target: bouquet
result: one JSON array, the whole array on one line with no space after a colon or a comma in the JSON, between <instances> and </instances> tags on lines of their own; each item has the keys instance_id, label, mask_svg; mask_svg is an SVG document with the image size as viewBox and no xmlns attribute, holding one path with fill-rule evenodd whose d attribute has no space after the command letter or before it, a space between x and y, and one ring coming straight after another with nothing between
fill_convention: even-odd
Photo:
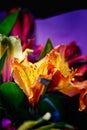
<instances>
[{"instance_id":1,"label":"bouquet","mask_svg":"<svg viewBox=\"0 0 87 130\"><path fill-rule=\"evenodd\" d=\"M0 21L0 129L3 130L49 130L78 130L82 129L87 128L86 122L87 118L87 56L82 55L79 46L73 41L68 44L60 44L54 47L52 43L50 38L48 38L46 43L41 45L35 45L35 41L34 32L32 36L33 28L34 25L33 18L27 10L13 9Z\"/></svg>"}]
</instances>

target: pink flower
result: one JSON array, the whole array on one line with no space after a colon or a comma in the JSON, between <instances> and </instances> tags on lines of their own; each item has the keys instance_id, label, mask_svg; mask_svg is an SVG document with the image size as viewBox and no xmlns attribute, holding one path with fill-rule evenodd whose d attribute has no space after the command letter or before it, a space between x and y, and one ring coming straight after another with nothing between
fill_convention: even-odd
<instances>
[{"instance_id":1,"label":"pink flower","mask_svg":"<svg viewBox=\"0 0 87 130\"><path fill-rule=\"evenodd\" d=\"M21 40L22 48L23 52L26 48L31 48L31 47L34 42L34 37L35 39L34 32L34 18L31 13L30 13L28 9L24 9L20 11L19 15L15 24L12 30L10 35L14 36L18 36ZM14 7L11 11L10 9L10 13L14 12L16 10Z\"/></svg>"},{"instance_id":2,"label":"pink flower","mask_svg":"<svg viewBox=\"0 0 87 130\"><path fill-rule=\"evenodd\" d=\"M25 9L21 10L21 11L17 20L12 30L11 35L14 36L18 36L21 40L22 49L23 51L27 48L33 49L34 50L32 54L28 56L28 59L32 62L33 62L37 61L41 52L43 48L43 45L35 45L35 34L34 36L35 31L34 28L35 30L34 25L34 16L30 13L28 9ZM10 11L11 12L15 11L15 10L15 8Z\"/></svg>"}]
</instances>

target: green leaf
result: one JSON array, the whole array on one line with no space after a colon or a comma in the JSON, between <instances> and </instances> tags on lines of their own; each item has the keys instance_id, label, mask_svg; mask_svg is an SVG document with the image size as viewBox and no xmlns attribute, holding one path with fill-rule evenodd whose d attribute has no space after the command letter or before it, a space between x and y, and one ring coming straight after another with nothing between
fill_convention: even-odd
<instances>
[{"instance_id":1,"label":"green leaf","mask_svg":"<svg viewBox=\"0 0 87 130\"><path fill-rule=\"evenodd\" d=\"M4 53L1 58L0 61L0 75L3 68L4 64L7 54L8 47L7 47L4 52Z\"/></svg>"},{"instance_id":2,"label":"green leaf","mask_svg":"<svg viewBox=\"0 0 87 130\"><path fill-rule=\"evenodd\" d=\"M50 39L48 39L44 48L41 54L40 55L40 56L38 60L42 59L43 57L53 49L53 47L52 43Z\"/></svg>"},{"instance_id":3,"label":"green leaf","mask_svg":"<svg viewBox=\"0 0 87 130\"><path fill-rule=\"evenodd\" d=\"M14 82L5 82L7 83L3 83L0 87L0 94L3 98L7 100L7 102L11 103L11 104L15 109L18 105L19 107L24 97L24 94L23 93L19 88ZM19 96L20 96L20 97L19 98Z\"/></svg>"},{"instance_id":4,"label":"green leaf","mask_svg":"<svg viewBox=\"0 0 87 130\"><path fill-rule=\"evenodd\" d=\"M16 12L11 13L3 19L0 23L0 33L5 35L9 35L14 25L19 14L20 9L19 11L19 9L15 11Z\"/></svg>"},{"instance_id":5,"label":"green leaf","mask_svg":"<svg viewBox=\"0 0 87 130\"><path fill-rule=\"evenodd\" d=\"M1 101L1 98L0 101L0 120L3 120L1 119L7 115L6 110Z\"/></svg>"},{"instance_id":6,"label":"green leaf","mask_svg":"<svg viewBox=\"0 0 87 130\"><path fill-rule=\"evenodd\" d=\"M65 128L68 130L75 130L75 128L71 125L65 122L58 122L56 123L52 122L48 122L42 119L43 120L39 119L38 120L34 120L36 121L32 120L26 121L22 124L19 126L17 130L61 130Z\"/></svg>"},{"instance_id":7,"label":"green leaf","mask_svg":"<svg viewBox=\"0 0 87 130\"><path fill-rule=\"evenodd\" d=\"M3 82L2 79L2 75L0 73L0 86Z\"/></svg>"},{"instance_id":8,"label":"green leaf","mask_svg":"<svg viewBox=\"0 0 87 130\"><path fill-rule=\"evenodd\" d=\"M0 85L0 104L2 104L0 107L4 107L6 109L6 113L11 116L12 120L14 120L14 123L15 121L17 125L18 125L24 121L24 120L28 120L30 117L29 110L28 112L29 105L28 101L22 90L19 88L15 82L7 82Z\"/></svg>"},{"instance_id":9,"label":"green leaf","mask_svg":"<svg viewBox=\"0 0 87 130\"><path fill-rule=\"evenodd\" d=\"M24 122L24 123L19 126L17 130L26 130L30 129L36 125L37 123L37 121L31 120L27 121Z\"/></svg>"},{"instance_id":10,"label":"green leaf","mask_svg":"<svg viewBox=\"0 0 87 130\"><path fill-rule=\"evenodd\" d=\"M75 128L71 125L67 123L63 122L60 122L56 123L50 123L48 124L35 129L36 130L49 130L47 129L52 130L63 130L65 128L68 130L75 130Z\"/></svg>"},{"instance_id":11,"label":"green leaf","mask_svg":"<svg viewBox=\"0 0 87 130\"><path fill-rule=\"evenodd\" d=\"M41 126L41 127L34 129L37 130L60 130L62 129L57 129L59 128L55 129L54 129L53 125L54 127L54 123L52 123L50 124Z\"/></svg>"},{"instance_id":12,"label":"green leaf","mask_svg":"<svg viewBox=\"0 0 87 130\"><path fill-rule=\"evenodd\" d=\"M75 130L74 126L71 125L65 122L60 122L52 124L54 125L54 128L63 128L61 129L66 128L69 130Z\"/></svg>"}]
</instances>

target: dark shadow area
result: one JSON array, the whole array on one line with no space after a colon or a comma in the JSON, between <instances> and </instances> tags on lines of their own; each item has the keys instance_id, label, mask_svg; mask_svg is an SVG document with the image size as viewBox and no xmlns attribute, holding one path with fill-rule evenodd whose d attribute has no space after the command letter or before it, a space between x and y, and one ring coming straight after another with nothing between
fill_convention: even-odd
<instances>
[{"instance_id":1,"label":"dark shadow area","mask_svg":"<svg viewBox=\"0 0 87 130\"><path fill-rule=\"evenodd\" d=\"M29 9L33 14L36 18L45 18L61 14L62 13L63 13L75 10L82 9L86 9L87 7L87 3L86 5L85 1L68 0L53 0L55 1L51 0L53 1L41 0L42 1L36 0L37 1L33 0L1 0L0 3L0 10L8 10L12 8L17 7L25 8L25 7Z\"/></svg>"}]
</instances>

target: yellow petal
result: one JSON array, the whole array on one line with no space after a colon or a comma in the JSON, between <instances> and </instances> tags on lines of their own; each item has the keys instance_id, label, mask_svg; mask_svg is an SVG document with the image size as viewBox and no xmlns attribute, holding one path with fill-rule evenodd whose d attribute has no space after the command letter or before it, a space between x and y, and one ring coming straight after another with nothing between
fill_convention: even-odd
<instances>
[{"instance_id":1,"label":"yellow petal","mask_svg":"<svg viewBox=\"0 0 87 130\"><path fill-rule=\"evenodd\" d=\"M47 79L52 79L52 76L57 72L55 71L59 71L66 77L70 74L70 70L68 66L68 65L67 61L66 64L62 59L60 55L57 51L53 50L51 52L47 54L44 58L39 61L35 63L32 63L28 61L26 57L25 58L24 60L20 62L15 59L14 60L12 63L12 66L14 77L15 82L17 83L27 96L29 100L29 102L30 102L34 105L38 101L40 96L41 96L42 93L44 88L44 84L41 84L40 81L40 77L45 77ZM62 85L66 81L64 79L63 83L61 81ZM67 83L68 85L68 82L65 83Z\"/></svg>"},{"instance_id":2,"label":"yellow petal","mask_svg":"<svg viewBox=\"0 0 87 130\"><path fill-rule=\"evenodd\" d=\"M14 59L11 64L13 69L13 76L15 81L24 92L28 98L29 102L33 105L34 105L38 102L39 98L43 92L44 90L44 85L40 82L40 78L44 78L49 79L50 77L51 76L41 75L39 74L38 76L38 68L36 67L37 66L25 60L23 63L19 63L18 59ZM27 64L25 63L28 62Z\"/></svg>"},{"instance_id":3,"label":"yellow petal","mask_svg":"<svg viewBox=\"0 0 87 130\"><path fill-rule=\"evenodd\" d=\"M20 60L22 60L23 56L22 50L21 41L18 37L14 36L10 36L9 38L10 42L9 47L9 55L11 55L11 57L15 57L19 59Z\"/></svg>"}]
</instances>

